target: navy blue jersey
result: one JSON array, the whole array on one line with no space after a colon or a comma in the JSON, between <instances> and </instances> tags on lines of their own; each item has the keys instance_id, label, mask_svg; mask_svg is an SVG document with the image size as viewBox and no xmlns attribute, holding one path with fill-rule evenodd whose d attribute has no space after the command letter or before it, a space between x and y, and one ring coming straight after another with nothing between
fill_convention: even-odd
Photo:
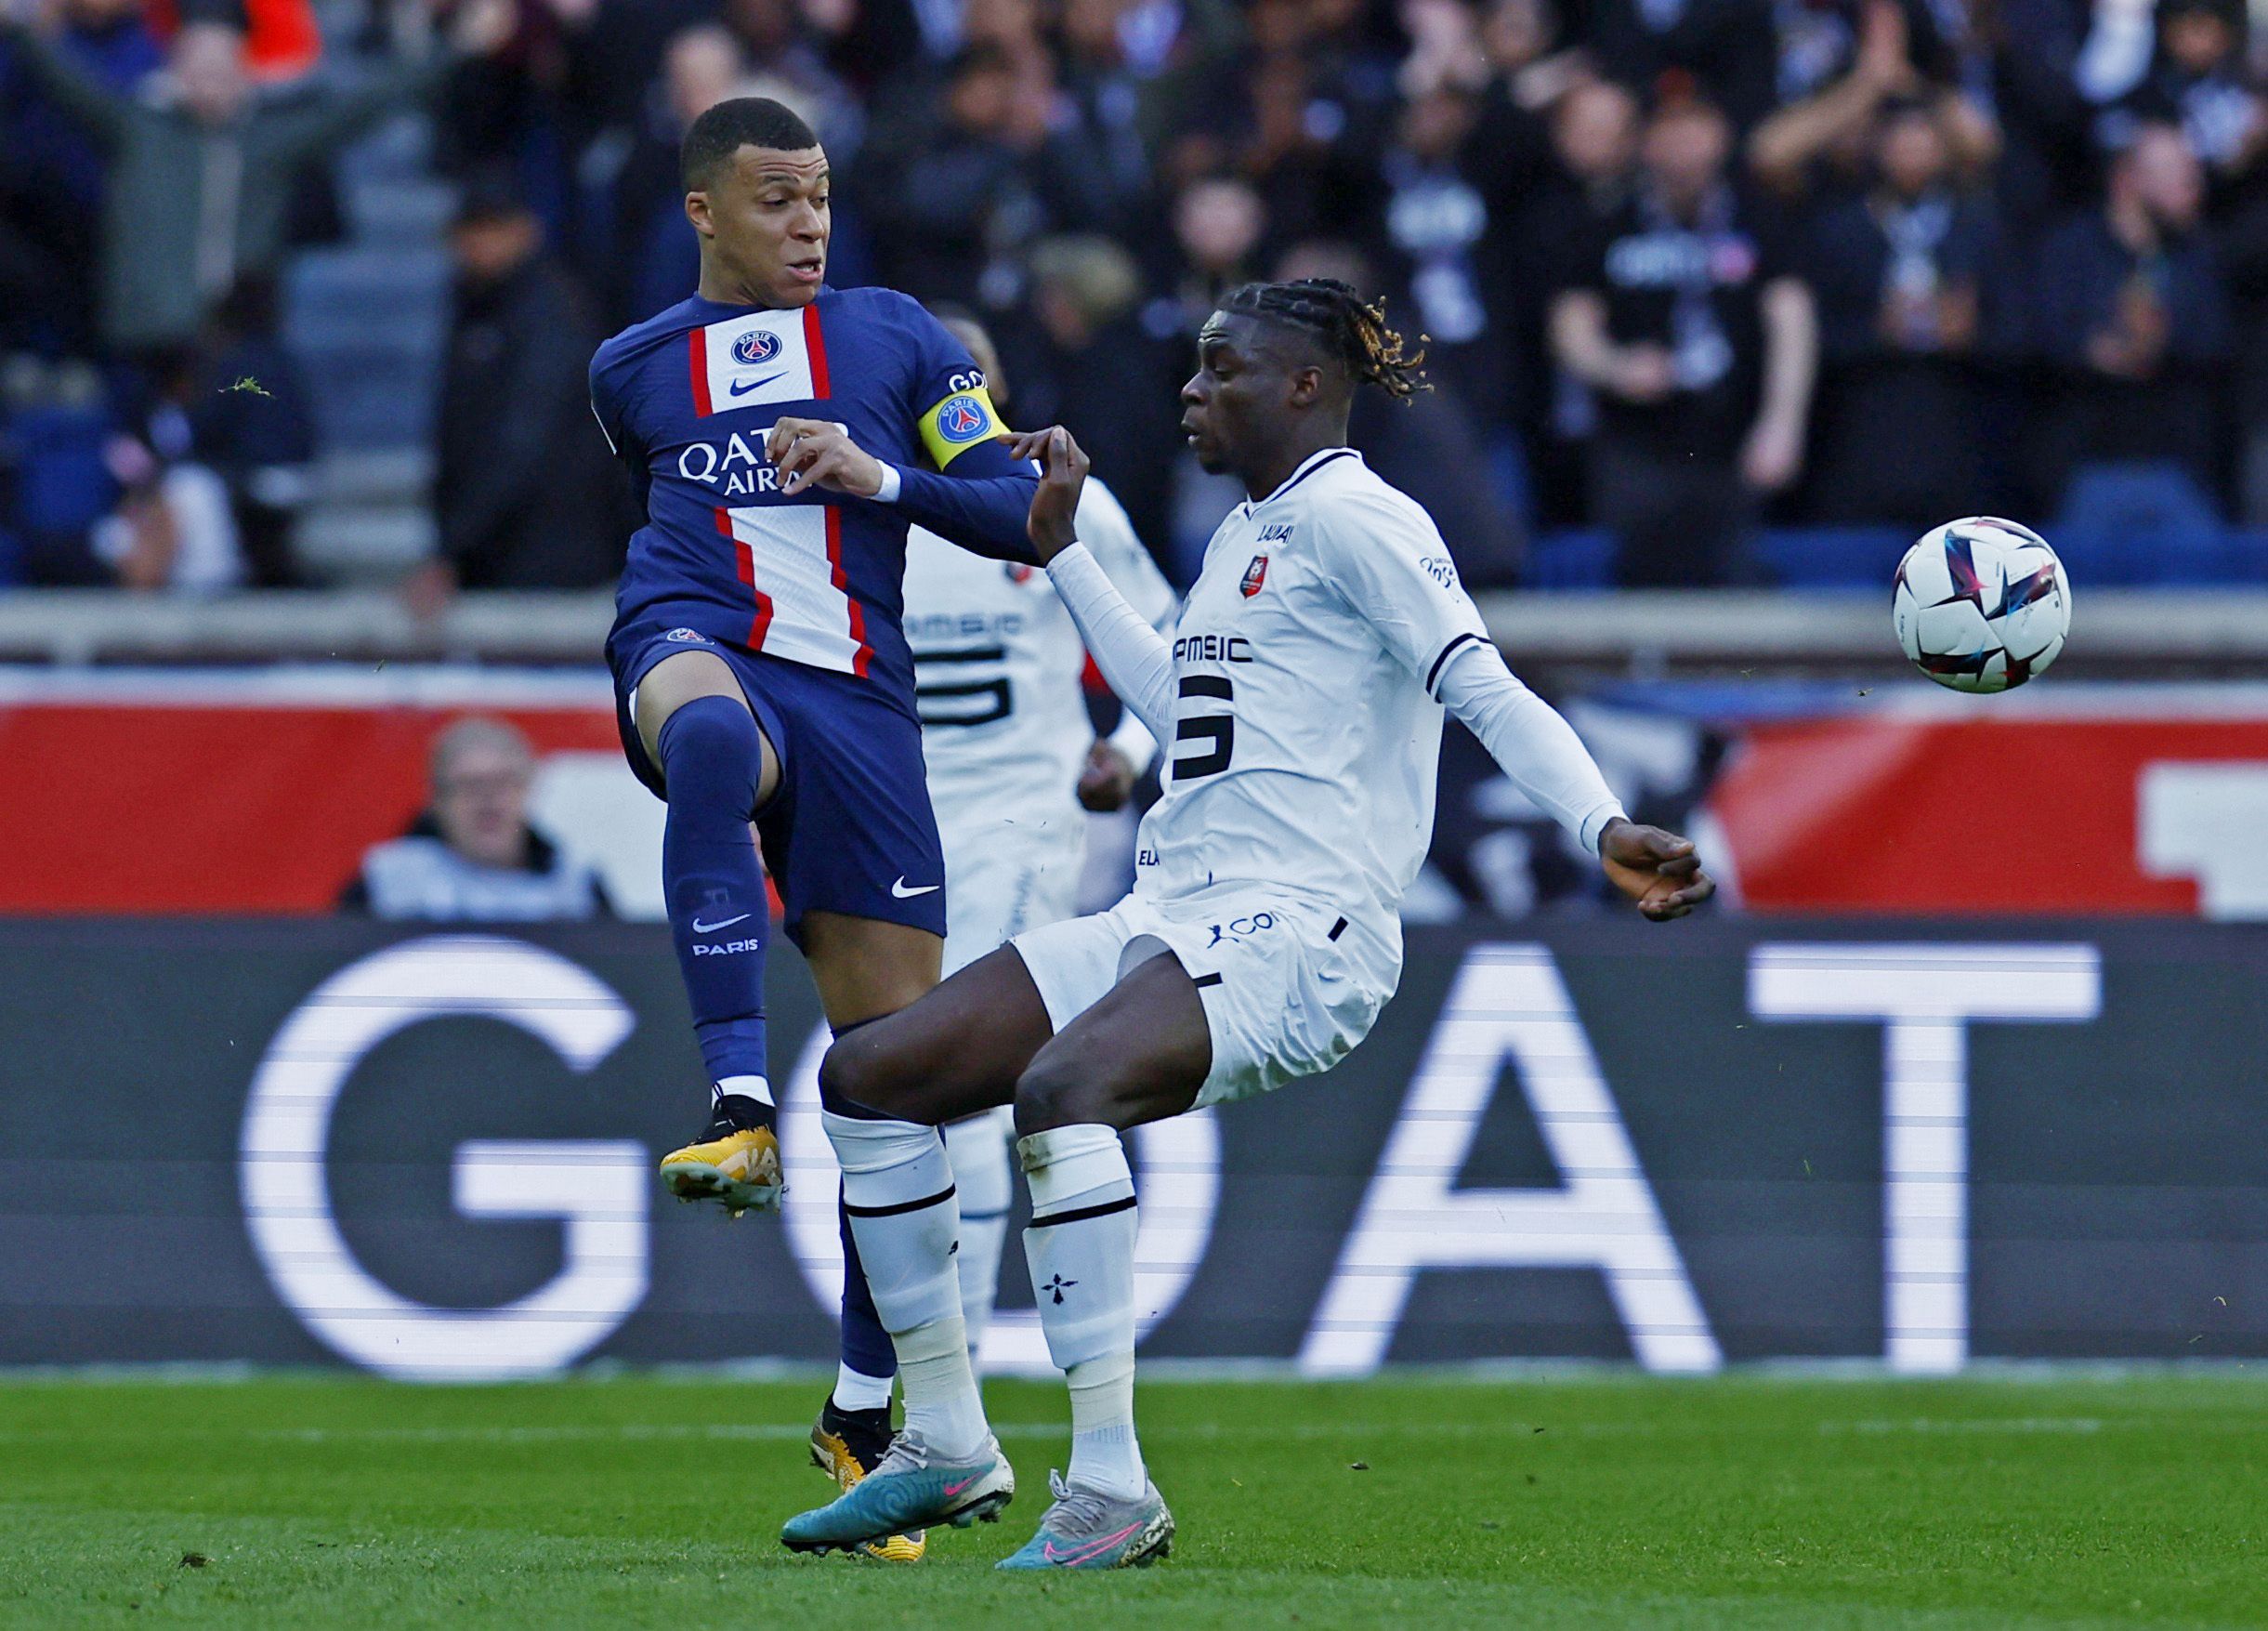
<instances>
[{"instance_id":1,"label":"navy blue jersey","mask_svg":"<svg viewBox=\"0 0 2268 1631\"><path fill-rule=\"evenodd\" d=\"M904 552L908 524L918 523L985 556L1029 560L1026 520L1038 478L1008 456L982 375L964 349L918 302L890 290L824 288L810 306L776 310L690 298L605 342L590 364L592 406L611 445L630 467L648 521L632 538L617 598L618 625L676 626L803 664L872 679L912 711L912 664L901 629ZM891 505L814 490L782 498L765 437L781 415L841 421L859 448L900 470L901 493Z\"/></svg>"}]
</instances>

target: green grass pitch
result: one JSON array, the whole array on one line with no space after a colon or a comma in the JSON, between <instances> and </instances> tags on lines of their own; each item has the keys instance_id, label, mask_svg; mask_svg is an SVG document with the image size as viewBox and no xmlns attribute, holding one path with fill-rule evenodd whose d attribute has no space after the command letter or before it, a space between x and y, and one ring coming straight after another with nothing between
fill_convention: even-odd
<instances>
[{"instance_id":1,"label":"green grass pitch","mask_svg":"<svg viewBox=\"0 0 2268 1631\"><path fill-rule=\"evenodd\" d=\"M1357 1384L1159 1380L1140 1391L1146 1449L1181 1526L1174 1559L1147 1572L1072 1578L1000 1577L989 1566L1029 1534L1067 1443L1059 1388L996 1382L990 1398L1024 1491L1003 1524L937 1535L929 1561L913 1568L789 1557L776 1543L780 1520L828 1493L801 1443L820 1384L636 1376L528 1386L412 1389L358 1378L297 1375L238 1382L0 1381L0 1624L338 1625L913 1627L1512 1626L1960 1626L2268 1624L2268 1377L2234 1372L1922 1383L1743 1375L1682 1382L1618 1375L1503 1383L1398 1375Z\"/></svg>"}]
</instances>

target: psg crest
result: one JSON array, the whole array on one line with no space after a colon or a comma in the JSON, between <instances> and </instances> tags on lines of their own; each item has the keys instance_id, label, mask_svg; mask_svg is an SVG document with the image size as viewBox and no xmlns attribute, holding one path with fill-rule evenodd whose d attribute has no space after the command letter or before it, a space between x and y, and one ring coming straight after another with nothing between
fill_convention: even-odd
<instances>
[{"instance_id":1,"label":"psg crest","mask_svg":"<svg viewBox=\"0 0 2268 1631\"><path fill-rule=\"evenodd\" d=\"M972 441L983 434L987 427L987 418L978 401L972 396L961 395L949 401L938 411L937 420L938 433L950 443L959 444Z\"/></svg>"},{"instance_id":2,"label":"psg crest","mask_svg":"<svg viewBox=\"0 0 2268 1631\"><path fill-rule=\"evenodd\" d=\"M1250 598L1257 595L1264 588L1269 559L1265 553L1254 556L1245 571L1240 583L1240 590L1243 598Z\"/></svg>"},{"instance_id":3,"label":"psg crest","mask_svg":"<svg viewBox=\"0 0 2268 1631\"><path fill-rule=\"evenodd\" d=\"M734 341L731 353L735 362L745 365L753 365L770 362L780 354L781 342L777 335L769 330L754 329L742 334Z\"/></svg>"}]
</instances>

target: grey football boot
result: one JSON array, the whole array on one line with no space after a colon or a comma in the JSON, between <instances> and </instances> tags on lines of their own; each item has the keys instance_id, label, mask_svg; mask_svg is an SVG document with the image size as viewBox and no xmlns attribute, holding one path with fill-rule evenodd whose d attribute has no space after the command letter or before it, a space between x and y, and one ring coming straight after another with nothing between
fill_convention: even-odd
<instances>
[{"instance_id":1,"label":"grey football boot","mask_svg":"<svg viewBox=\"0 0 2268 1631\"><path fill-rule=\"evenodd\" d=\"M1142 1496L1132 1501L1111 1496L1085 1485L1067 1483L1059 1474L1051 1470L1049 1481L1054 1503L1042 1519L1038 1532L1017 1552L995 1566L1004 1571L1093 1570L1147 1566L1170 1555L1175 1524L1154 1482L1147 1482Z\"/></svg>"}]
</instances>

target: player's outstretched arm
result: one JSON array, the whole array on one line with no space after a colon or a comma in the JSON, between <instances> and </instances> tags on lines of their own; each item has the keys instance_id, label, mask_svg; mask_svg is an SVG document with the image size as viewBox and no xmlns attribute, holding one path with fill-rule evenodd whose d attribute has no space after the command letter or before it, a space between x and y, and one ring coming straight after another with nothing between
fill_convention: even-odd
<instances>
[{"instance_id":1,"label":"player's outstretched arm","mask_svg":"<svg viewBox=\"0 0 2268 1631\"><path fill-rule=\"evenodd\" d=\"M1027 464L1012 459L997 441L968 447L954 456L952 474L887 465L858 445L845 424L783 415L767 435L767 455L779 468L781 494L793 497L817 489L891 504L915 523L972 552L992 559L1030 560L1025 520L1036 483Z\"/></svg>"},{"instance_id":2,"label":"player's outstretched arm","mask_svg":"<svg viewBox=\"0 0 2268 1631\"><path fill-rule=\"evenodd\" d=\"M1606 875L1650 920L1664 921L1685 914L1714 892L1714 884L1702 873L1693 844L1681 836L1630 822L1580 738L1563 717L1513 676L1495 646L1473 638L1448 661L1436 681L1439 699L1475 733L1511 780L1600 857Z\"/></svg>"},{"instance_id":3,"label":"player's outstretched arm","mask_svg":"<svg viewBox=\"0 0 2268 1631\"><path fill-rule=\"evenodd\" d=\"M1124 598L1089 550L1077 540L1076 516L1089 460L1067 429L1053 427L1013 439L1009 450L1017 460L1038 460L1042 472L1026 520L1030 542L1110 688L1160 741L1171 736L1173 708L1171 651L1163 638Z\"/></svg>"}]
</instances>

